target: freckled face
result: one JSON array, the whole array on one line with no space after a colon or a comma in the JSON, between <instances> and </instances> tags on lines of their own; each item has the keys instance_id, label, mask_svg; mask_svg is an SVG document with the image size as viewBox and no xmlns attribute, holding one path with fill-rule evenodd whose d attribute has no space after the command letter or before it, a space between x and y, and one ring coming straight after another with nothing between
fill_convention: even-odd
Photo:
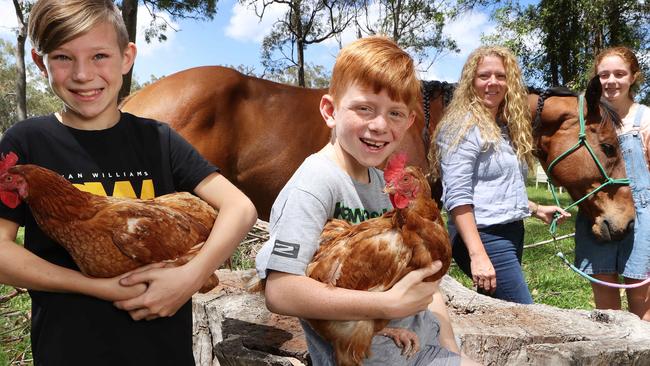
<instances>
[{"instance_id":1,"label":"freckled face","mask_svg":"<svg viewBox=\"0 0 650 366\"><path fill-rule=\"evenodd\" d=\"M615 55L611 55L603 58L596 68L596 72L599 77L603 91L602 94L608 101L613 102L626 98L631 99L630 93L630 88L635 81L630 69L630 65L619 56Z\"/></svg>"},{"instance_id":2,"label":"freckled face","mask_svg":"<svg viewBox=\"0 0 650 366\"><path fill-rule=\"evenodd\" d=\"M358 168L363 171L368 167L375 167L381 165L388 156L394 152L414 120L415 116L404 102L392 100L386 91L382 89L379 94L355 84L349 86L333 110L332 118L328 121L328 125L335 130L336 136L335 149Z\"/></svg>"},{"instance_id":3,"label":"freckled face","mask_svg":"<svg viewBox=\"0 0 650 366\"><path fill-rule=\"evenodd\" d=\"M507 90L506 75L505 67L501 58L497 56L490 55L485 57L478 64L473 84L475 91L479 98L490 111L496 116L499 107L503 101Z\"/></svg>"}]
</instances>

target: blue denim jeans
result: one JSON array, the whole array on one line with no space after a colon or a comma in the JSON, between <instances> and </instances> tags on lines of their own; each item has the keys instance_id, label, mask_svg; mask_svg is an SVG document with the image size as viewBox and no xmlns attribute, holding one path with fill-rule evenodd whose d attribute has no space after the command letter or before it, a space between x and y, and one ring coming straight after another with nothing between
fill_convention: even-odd
<instances>
[{"instance_id":1,"label":"blue denim jeans","mask_svg":"<svg viewBox=\"0 0 650 366\"><path fill-rule=\"evenodd\" d=\"M478 230L482 242L495 270L497 285L496 290L492 295L479 291L483 294L507 301L531 305L533 301L522 270L521 263L523 252L524 228L523 221L519 220L511 223L492 225ZM452 251L454 260L465 274L471 278L470 256L464 242L451 221L448 228L452 243Z\"/></svg>"}]
</instances>

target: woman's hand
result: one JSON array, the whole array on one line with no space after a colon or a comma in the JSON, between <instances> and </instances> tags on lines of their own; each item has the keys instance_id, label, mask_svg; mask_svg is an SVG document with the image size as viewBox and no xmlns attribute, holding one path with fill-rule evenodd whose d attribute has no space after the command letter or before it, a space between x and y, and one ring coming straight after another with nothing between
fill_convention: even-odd
<instances>
[{"instance_id":1,"label":"woman's hand","mask_svg":"<svg viewBox=\"0 0 650 366\"><path fill-rule=\"evenodd\" d=\"M558 206L551 205L547 206L542 205L538 205L531 202L532 205L531 212L533 216L541 220L547 224L550 224L552 221L556 212L560 212L560 216L558 220L558 224L562 223L569 217L572 215Z\"/></svg>"},{"instance_id":2,"label":"woman's hand","mask_svg":"<svg viewBox=\"0 0 650 366\"><path fill-rule=\"evenodd\" d=\"M482 253L470 257L470 264L473 282L476 287L484 290L489 293L493 293L496 289L497 284L496 281L496 272L489 258L486 253Z\"/></svg>"}]
</instances>

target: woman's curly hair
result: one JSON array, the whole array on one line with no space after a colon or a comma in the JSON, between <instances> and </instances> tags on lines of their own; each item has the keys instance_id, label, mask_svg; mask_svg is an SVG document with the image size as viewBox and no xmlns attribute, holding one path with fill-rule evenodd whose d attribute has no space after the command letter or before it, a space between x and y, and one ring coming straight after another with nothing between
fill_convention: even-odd
<instances>
[{"instance_id":1,"label":"woman's curly hair","mask_svg":"<svg viewBox=\"0 0 650 366\"><path fill-rule=\"evenodd\" d=\"M506 48L498 46L485 46L477 49L470 54L463 68L460 80L455 90L453 98L435 132L431 144L429 155L432 173L436 177L440 176L440 162L443 152L439 149L436 141L447 141L449 148L445 153L451 153L455 151L462 140L474 126L478 127L484 144L483 149L487 149L491 147L498 148L498 143L501 139L501 131L497 123L476 92L474 82L478 66L486 56L498 56L502 61L505 67L507 88L504 99L499 108L496 119L507 123L510 138L517 156L521 161L525 161L529 166L533 166L533 142L530 111L527 100L527 90L523 82L520 68L514 55Z\"/></svg>"}]
</instances>

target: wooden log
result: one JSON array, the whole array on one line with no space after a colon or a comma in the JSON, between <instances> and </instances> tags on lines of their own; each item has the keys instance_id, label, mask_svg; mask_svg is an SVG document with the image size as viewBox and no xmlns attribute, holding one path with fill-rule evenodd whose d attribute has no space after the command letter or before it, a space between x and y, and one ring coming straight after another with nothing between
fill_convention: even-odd
<instances>
[{"instance_id":1,"label":"wooden log","mask_svg":"<svg viewBox=\"0 0 650 366\"><path fill-rule=\"evenodd\" d=\"M650 323L642 321L635 315L622 311L608 311L564 310L545 305L519 305L486 297L464 287L449 276L445 276L441 285L446 297L455 333L461 344L461 350L472 358L487 365L650 365ZM281 316L267 311L262 295L245 293L242 285L253 272L220 270L218 274L221 281L221 285L208 294L198 294L193 297L194 321L194 351L197 364L202 366L231 365L256 365L273 366L308 365L309 361L302 330L296 318Z\"/></svg>"}]
</instances>

